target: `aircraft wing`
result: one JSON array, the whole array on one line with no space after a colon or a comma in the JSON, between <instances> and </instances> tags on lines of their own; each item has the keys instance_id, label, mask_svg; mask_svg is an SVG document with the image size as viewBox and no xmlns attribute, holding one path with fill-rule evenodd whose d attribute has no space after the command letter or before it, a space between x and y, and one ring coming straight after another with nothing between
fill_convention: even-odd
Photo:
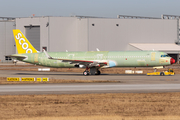
<instances>
[{"instance_id":1,"label":"aircraft wing","mask_svg":"<svg viewBox=\"0 0 180 120\"><path fill-rule=\"evenodd\" d=\"M78 64L85 65L89 65L89 67L97 66L101 67L108 64L107 63L107 62L102 61L104 62L100 61L95 61L83 60L79 60L65 59L60 59L51 57L44 49L43 51L48 59L57 60L61 60L63 62L70 62L70 64Z\"/></svg>"}]
</instances>

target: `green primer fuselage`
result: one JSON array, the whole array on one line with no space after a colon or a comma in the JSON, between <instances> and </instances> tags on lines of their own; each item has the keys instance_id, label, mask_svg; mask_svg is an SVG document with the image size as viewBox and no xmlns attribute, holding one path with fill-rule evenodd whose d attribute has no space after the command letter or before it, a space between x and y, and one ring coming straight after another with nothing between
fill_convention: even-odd
<instances>
[{"instance_id":1,"label":"green primer fuselage","mask_svg":"<svg viewBox=\"0 0 180 120\"><path fill-rule=\"evenodd\" d=\"M151 67L168 65L172 64L170 62L171 57L169 57L166 53L162 52L154 51L90 51L86 52L48 52L49 55L54 58L59 59L81 60L96 61L104 61L108 63L107 66L103 66L106 67ZM63 62L60 60L56 60L48 59L44 52L40 52L42 53L35 53L21 54L22 56L26 56L27 58L21 61L34 64L51 67L62 68L70 68L74 67L74 64L70 64L69 62ZM162 57L162 55L167 55L166 57ZM22 59L17 59L20 60Z\"/></svg>"}]
</instances>

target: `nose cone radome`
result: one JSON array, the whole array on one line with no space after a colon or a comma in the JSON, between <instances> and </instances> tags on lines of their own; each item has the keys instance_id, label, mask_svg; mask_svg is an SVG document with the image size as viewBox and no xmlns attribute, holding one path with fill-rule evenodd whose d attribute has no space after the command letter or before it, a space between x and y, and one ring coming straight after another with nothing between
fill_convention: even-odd
<instances>
[{"instance_id":1,"label":"nose cone radome","mask_svg":"<svg viewBox=\"0 0 180 120\"><path fill-rule=\"evenodd\" d=\"M176 63L175 62L175 61L172 57L170 60L171 65L172 64Z\"/></svg>"}]
</instances>

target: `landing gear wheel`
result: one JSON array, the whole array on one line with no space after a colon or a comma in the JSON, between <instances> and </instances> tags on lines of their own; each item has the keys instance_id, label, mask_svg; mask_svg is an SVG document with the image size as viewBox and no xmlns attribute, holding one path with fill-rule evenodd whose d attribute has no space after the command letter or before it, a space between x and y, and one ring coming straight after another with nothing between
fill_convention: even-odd
<instances>
[{"instance_id":1,"label":"landing gear wheel","mask_svg":"<svg viewBox=\"0 0 180 120\"><path fill-rule=\"evenodd\" d=\"M102 73L98 70L96 74L96 75L100 75Z\"/></svg>"},{"instance_id":2,"label":"landing gear wheel","mask_svg":"<svg viewBox=\"0 0 180 120\"><path fill-rule=\"evenodd\" d=\"M84 75L86 76L89 75L89 71L84 71L83 74Z\"/></svg>"},{"instance_id":3,"label":"landing gear wheel","mask_svg":"<svg viewBox=\"0 0 180 120\"><path fill-rule=\"evenodd\" d=\"M160 76L164 76L164 73L162 72L161 71Z\"/></svg>"}]
</instances>

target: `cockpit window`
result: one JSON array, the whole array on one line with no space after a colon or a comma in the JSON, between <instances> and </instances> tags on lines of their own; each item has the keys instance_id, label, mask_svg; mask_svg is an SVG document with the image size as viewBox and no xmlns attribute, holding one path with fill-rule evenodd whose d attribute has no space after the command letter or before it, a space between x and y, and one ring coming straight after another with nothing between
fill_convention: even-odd
<instances>
[{"instance_id":1,"label":"cockpit window","mask_svg":"<svg viewBox=\"0 0 180 120\"><path fill-rule=\"evenodd\" d=\"M171 57L168 55L161 55L161 57Z\"/></svg>"}]
</instances>

